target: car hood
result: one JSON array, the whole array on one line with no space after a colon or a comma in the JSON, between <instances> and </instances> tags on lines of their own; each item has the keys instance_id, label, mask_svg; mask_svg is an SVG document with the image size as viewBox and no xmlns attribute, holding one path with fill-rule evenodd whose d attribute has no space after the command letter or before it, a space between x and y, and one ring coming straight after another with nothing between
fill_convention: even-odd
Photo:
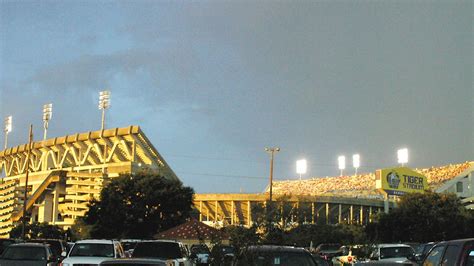
<instances>
[{"instance_id":1,"label":"car hood","mask_svg":"<svg viewBox=\"0 0 474 266\"><path fill-rule=\"evenodd\" d=\"M70 263L77 264L75 263L88 264L98 264L105 260L112 259L111 257L86 257L78 256L76 257L68 257L63 260L62 263Z\"/></svg>"}]
</instances>

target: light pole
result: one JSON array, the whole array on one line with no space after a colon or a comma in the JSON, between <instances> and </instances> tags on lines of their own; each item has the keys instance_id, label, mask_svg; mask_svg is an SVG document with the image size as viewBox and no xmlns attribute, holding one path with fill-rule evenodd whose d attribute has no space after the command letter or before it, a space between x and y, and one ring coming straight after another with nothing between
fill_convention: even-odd
<instances>
[{"instance_id":1,"label":"light pole","mask_svg":"<svg viewBox=\"0 0 474 266\"><path fill-rule=\"evenodd\" d=\"M49 121L52 117L52 105L51 103L49 104L45 104L43 107L43 117L44 135L43 139L44 141L47 137L47 132L49 124Z\"/></svg>"},{"instance_id":2,"label":"light pole","mask_svg":"<svg viewBox=\"0 0 474 266\"><path fill-rule=\"evenodd\" d=\"M397 151L398 163L402 165L403 168L404 164L408 162L408 149L406 148L402 148Z\"/></svg>"},{"instance_id":3,"label":"light pole","mask_svg":"<svg viewBox=\"0 0 474 266\"><path fill-rule=\"evenodd\" d=\"M99 106L98 104L99 110L102 110L102 117L101 126L101 130L103 130L105 126L105 110L109 108L110 106L110 102L111 92L109 91L101 91L99 94Z\"/></svg>"},{"instance_id":4,"label":"light pole","mask_svg":"<svg viewBox=\"0 0 474 266\"><path fill-rule=\"evenodd\" d=\"M7 117L6 117L4 121L4 132L5 136L4 147L5 150L7 147L8 139L8 135L12 130L12 116L11 115Z\"/></svg>"},{"instance_id":5,"label":"light pole","mask_svg":"<svg viewBox=\"0 0 474 266\"><path fill-rule=\"evenodd\" d=\"M339 156L338 159L338 167L340 171L340 176L344 175L343 174L343 170L345 169L345 156Z\"/></svg>"},{"instance_id":6,"label":"light pole","mask_svg":"<svg viewBox=\"0 0 474 266\"><path fill-rule=\"evenodd\" d=\"M353 157L353 166L355 169L355 175L357 175L358 168L360 167L360 155L358 154L354 154Z\"/></svg>"},{"instance_id":7,"label":"light pole","mask_svg":"<svg viewBox=\"0 0 474 266\"><path fill-rule=\"evenodd\" d=\"M270 147L272 148L267 147L266 146L265 151L270 154L271 158L270 163L270 178L269 176L270 182L270 192L269 197L270 203L272 200L272 192L273 174L273 166L274 156L275 152L279 152L280 150L280 148L278 147Z\"/></svg>"},{"instance_id":8,"label":"light pole","mask_svg":"<svg viewBox=\"0 0 474 266\"><path fill-rule=\"evenodd\" d=\"M307 170L307 161L304 159L300 159L302 160L297 160L296 165L296 170L298 175L299 173L299 178L301 181L302 174L306 174Z\"/></svg>"}]
</instances>

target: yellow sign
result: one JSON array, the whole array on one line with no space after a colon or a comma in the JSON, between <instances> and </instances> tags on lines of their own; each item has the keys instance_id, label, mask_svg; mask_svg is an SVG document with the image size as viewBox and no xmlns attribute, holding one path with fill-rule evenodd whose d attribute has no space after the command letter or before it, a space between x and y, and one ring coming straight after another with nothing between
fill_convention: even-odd
<instances>
[{"instance_id":1,"label":"yellow sign","mask_svg":"<svg viewBox=\"0 0 474 266\"><path fill-rule=\"evenodd\" d=\"M376 171L376 188L381 189L391 195L402 195L406 193L415 192L425 192L428 188L427 178L421 174L410 169L405 167L401 167L397 168L393 168L381 169Z\"/></svg>"}]
</instances>

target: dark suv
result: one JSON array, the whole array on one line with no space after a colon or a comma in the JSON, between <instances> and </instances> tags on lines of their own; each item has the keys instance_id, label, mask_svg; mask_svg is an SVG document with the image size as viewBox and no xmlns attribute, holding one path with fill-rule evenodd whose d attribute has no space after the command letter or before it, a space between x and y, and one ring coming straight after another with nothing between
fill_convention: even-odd
<instances>
[{"instance_id":1,"label":"dark suv","mask_svg":"<svg viewBox=\"0 0 474 266\"><path fill-rule=\"evenodd\" d=\"M447 241L444 241L437 244L432 248L423 261L422 265L431 265L435 266L438 265L449 266L453 265L460 266L470 266L474 265L474 237L469 239L463 239Z\"/></svg>"},{"instance_id":2,"label":"dark suv","mask_svg":"<svg viewBox=\"0 0 474 266\"><path fill-rule=\"evenodd\" d=\"M261 245L263 246L251 246L243 250L236 259L233 266L248 266L267 265L290 266L294 265L303 266L316 266L318 265L315 261L310 253L306 249L287 246Z\"/></svg>"},{"instance_id":3,"label":"dark suv","mask_svg":"<svg viewBox=\"0 0 474 266\"><path fill-rule=\"evenodd\" d=\"M65 241L57 239L31 239L33 240L29 240L26 242L33 243L39 243L49 245L50 248L53 253L54 256L61 259L63 258L61 255L62 253L67 251L67 244Z\"/></svg>"}]
</instances>

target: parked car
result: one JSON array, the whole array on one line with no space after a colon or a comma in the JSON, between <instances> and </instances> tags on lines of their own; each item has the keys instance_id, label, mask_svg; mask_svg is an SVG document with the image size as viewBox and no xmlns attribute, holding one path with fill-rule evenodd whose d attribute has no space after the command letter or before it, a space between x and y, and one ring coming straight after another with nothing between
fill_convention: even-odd
<instances>
[{"instance_id":1,"label":"parked car","mask_svg":"<svg viewBox=\"0 0 474 266\"><path fill-rule=\"evenodd\" d=\"M193 245L192 245L190 249L191 253L191 258L194 258L196 264L199 265L208 265L210 262L210 251L206 244L195 244Z\"/></svg>"},{"instance_id":2,"label":"parked car","mask_svg":"<svg viewBox=\"0 0 474 266\"><path fill-rule=\"evenodd\" d=\"M233 266L249 266L272 265L279 265L283 266L287 265L310 266L316 266L318 265L309 252L306 249L288 246L262 245L260 246L251 246L244 249L241 252L235 259Z\"/></svg>"},{"instance_id":3,"label":"parked car","mask_svg":"<svg viewBox=\"0 0 474 266\"><path fill-rule=\"evenodd\" d=\"M415 256L418 262L419 261L423 261L426 256L431 249L437 242L431 242L427 243L424 243L419 245L417 249L415 249Z\"/></svg>"},{"instance_id":4,"label":"parked car","mask_svg":"<svg viewBox=\"0 0 474 266\"><path fill-rule=\"evenodd\" d=\"M132 254L132 258L155 258L170 261L172 261L174 266L189 266L193 265L193 264L186 248L183 243L177 241L167 240L153 240L151 241L144 241L137 243L134 250Z\"/></svg>"},{"instance_id":5,"label":"parked car","mask_svg":"<svg viewBox=\"0 0 474 266\"><path fill-rule=\"evenodd\" d=\"M423 266L429 266L444 265L449 266L453 265L466 266L470 266L474 265L474 238L470 238L468 239L463 239L447 241L444 241L437 244L431 249L425 258L422 263Z\"/></svg>"},{"instance_id":6,"label":"parked car","mask_svg":"<svg viewBox=\"0 0 474 266\"><path fill-rule=\"evenodd\" d=\"M214 245L211 250L211 265L220 266L226 266L231 265L233 260L234 260L235 254L235 248L231 246L227 245L223 245L219 244L221 245Z\"/></svg>"},{"instance_id":7,"label":"parked car","mask_svg":"<svg viewBox=\"0 0 474 266\"><path fill-rule=\"evenodd\" d=\"M114 240L82 240L76 242L70 251L67 256L62 262L62 266L69 266L89 264L97 265L103 261L108 259L115 258L124 258L124 252L119 242Z\"/></svg>"},{"instance_id":8,"label":"parked car","mask_svg":"<svg viewBox=\"0 0 474 266\"><path fill-rule=\"evenodd\" d=\"M33 240L29 240L26 242L35 243L40 243L48 245L55 256L55 257L60 258L61 261L65 256L61 256L64 255L64 252L67 252L67 244L65 241L58 239L31 239Z\"/></svg>"},{"instance_id":9,"label":"parked car","mask_svg":"<svg viewBox=\"0 0 474 266\"><path fill-rule=\"evenodd\" d=\"M415 260L415 256L413 248L411 246L404 244L378 244L370 256L370 261L375 261L385 263L391 263L396 264L401 263L405 264L416 265Z\"/></svg>"},{"instance_id":10,"label":"parked car","mask_svg":"<svg viewBox=\"0 0 474 266\"><path fill-rule=\"evenodd\" d=\"M352 247L348 246L342 246L339 250L338 254L341 254L338 256L334 256L331 261L332 263L332 265L350 265L354 264L357 260L357 258L352 252Z\"/></svg>"},{"instance_id":11,"label":"parked car","mask_svg":"<svg viewBox=\"0 0 474 266\"><path fill-rule=\"evenodd\" d=\"M4 251L0 258L0 265L11 266L55 266L59 263L57 259L53 254L51 250L48 245L35 243L22 243L18 244L13 244L7 247Z\"/></svg>"},{"instance_id":12,"label":"parked car","mask_svg":"<svg viewBox=\"0 0 474 266\"><path fill-rule=\"evenodd\" d=\"M317 246L315 250L315 253L319 255L320 257L329 262L331 261L333 257L340 256L342 255L340 249L342 245L341 244L333 243L325 243Z\"/></svg>"},{"instance_id":13,"label":"parked car","mask_svg":"<svg viewBox=\"0 0 474 266\"><path fill-rule=\"evenodd\" d=\"M153 259L131 258L125 258L123 259L112 259L106 260L100 263L99 266L105 265L126 266L168 266L173 265L172 262L168 262L164 260L157 259Z\"/></svg>"},{"instance_id":14,"label":"parked car","mask_svg":"<svg viewBox=\"0 0 474 266\"><path fill-rule=\"evenodd\" d=\"M8 239L0 239L0 254L2 254L6 247L8 247L10 245L17 243L17 240L13 239L6 238Z\"/></svg>"}]
</instances>

